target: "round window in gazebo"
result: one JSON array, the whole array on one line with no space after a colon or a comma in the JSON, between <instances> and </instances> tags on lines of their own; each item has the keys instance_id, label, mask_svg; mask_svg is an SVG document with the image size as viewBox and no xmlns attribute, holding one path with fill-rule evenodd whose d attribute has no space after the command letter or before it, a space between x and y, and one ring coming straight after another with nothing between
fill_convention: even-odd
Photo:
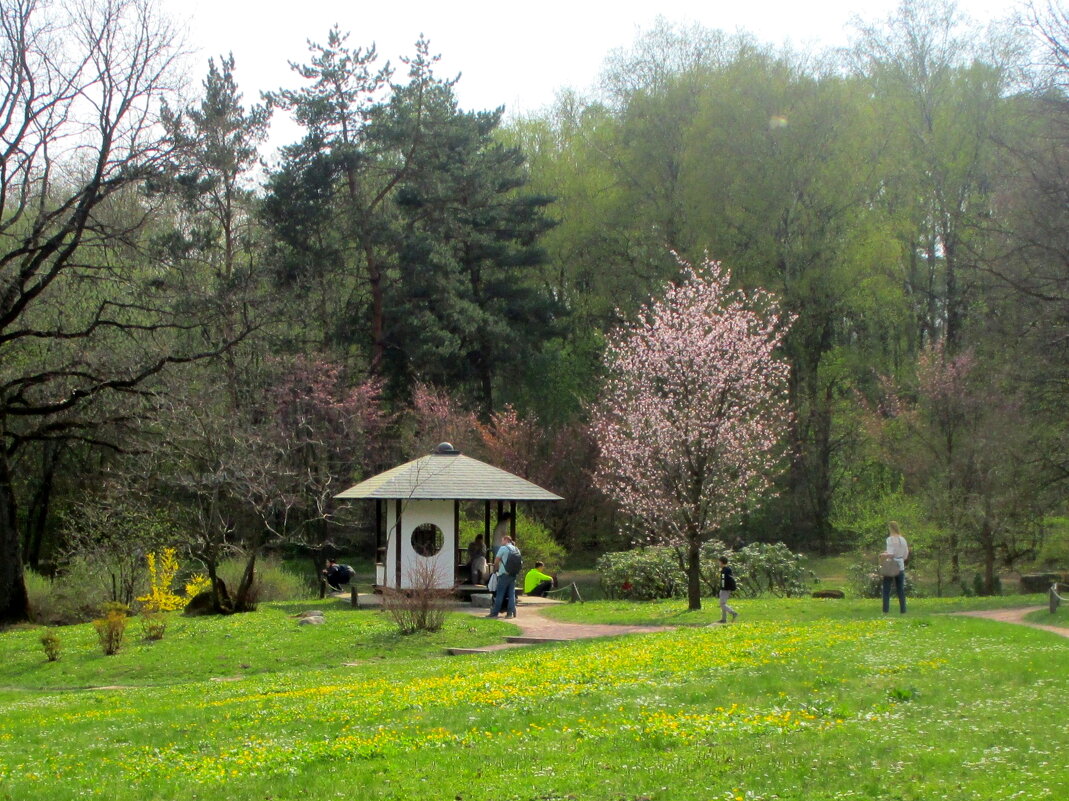
<instances>
[{"instance_id":1,"label":"round window in gazebo","mask_svg":"<svg viewBox=\"0 0 1069 801\"><path fill-rule=\"evenodd\" d=\"M425 557L431 557L435 555L442 549L445 539L442 531L437 525L430 523L425 523L414 528L411 535L411 544L414 551L419 555Z\"/></svg>"}]
</instances>

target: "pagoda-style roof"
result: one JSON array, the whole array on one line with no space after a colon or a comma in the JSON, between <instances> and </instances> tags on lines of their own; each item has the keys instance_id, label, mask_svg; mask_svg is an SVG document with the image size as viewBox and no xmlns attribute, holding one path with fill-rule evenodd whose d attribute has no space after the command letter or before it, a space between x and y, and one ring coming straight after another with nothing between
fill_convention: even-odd
<instances>
[{"instance_id":1,"label":"pagoda-style roof","mask_svg":"<svg viewBox=\"0 0 1069 801\"><path fill-rule=\"evenodd\" d=\"M563 500L559 496L511 473L459 453L447 443L442 443L431 454L393 468L368 479L334 496L339 499L426 499L449 500L553 501Z\"/></svg>"}]
</instances>

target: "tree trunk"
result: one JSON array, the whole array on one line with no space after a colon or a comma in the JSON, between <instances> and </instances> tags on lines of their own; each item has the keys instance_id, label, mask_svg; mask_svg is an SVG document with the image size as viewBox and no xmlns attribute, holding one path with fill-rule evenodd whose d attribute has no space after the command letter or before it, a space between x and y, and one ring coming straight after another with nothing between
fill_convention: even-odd
<instances>
[{"instance_id":1,"label":"tree trunk","mask_svg":"<svg viewBox=\"0 0 1069 801\"><path fill-rule=\"evenodd\" d=\"M54 482L60 460L61 445L55 441L43 443L40 482L30 501L27 512L23 537L23 560L33 569L39 569L41 552L47 527Z\"/></svg>"},{"instance_id":2,"label":"tree trunk","mask_svg":"<svg viewBox=\"0 0 1069 801\"><path fill-rule=\"evenodd\" d=\"M995 595L995 573L996 555L995 536L989 522L985 520L982 528L981 541L984 560L984 595Z\"/></svg>"},{"instance_id":3,"label":"tree trunk","mask_svg":"<svg viewBox=\"0 0 1069 801\"><path fill-rule=\"evenodd\" d=\"M29 618L29 608L23 573L19 533L17 524L15 496L6 455L0 453L0 624L23 622Z\"/></svg>"},{"instance_id":4,"label":"tree trunk","mask_svg":"<svg viewBox=\"0 0 1069 801\"><path fill-rule=\"evenodd\" d=\"M255 599L251 597L255 578L255 569L260 542L256 542L254 547L250 549L239 587L235 596L233 606L235 612L252 611L255 607Z\"/></svg>"},{"instance_id":5,"label":"tree trunk","mask_svg":"<svg viewBox=\"0 0 1069 801\"><path fill-rule=\"evenodd\" d=\"M373 245L367 244L364 249L368 282L371 300L370 319L370 329L371 351L368 371L370 375L377 375L382 371L385 346L384 337L384 291L382 271L377 260Z\"/></svg>"},{"instance_id":6,"label":"tree trunk","mask_svg":"<svg viewBox=\"0 0 1069 801\"><path fill-rule=\"evenodd\" d=\"M693 536L688 543L688 563L687 567L688 583L688 610L701 610L700 559L700 541Z\"/></svg>"},{"instance_id":7,"label":"tree trunk","mask_svg":"<svg viewBox=\"0 0 1069 801\"><path fill-rule=\"evenodd\" d=\"M210 584L210 590L212 598L212 609L217 614L228 614L231 612L229 595L217 573L217 565L215 559L202 559L205 565Z\"/></svg>"}]
</instances>

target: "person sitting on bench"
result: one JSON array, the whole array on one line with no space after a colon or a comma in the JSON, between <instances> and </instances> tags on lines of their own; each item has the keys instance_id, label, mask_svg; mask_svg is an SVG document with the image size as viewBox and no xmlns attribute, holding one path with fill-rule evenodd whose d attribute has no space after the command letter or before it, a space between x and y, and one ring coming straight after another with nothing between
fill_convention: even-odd
<instances>
[{"instance_id":1,"label":"person sitting on bench","mask_svg":"<svg viewBox=\"0 0 1069 801\"><path fill-rule=\"evenodd\" d=\"M524 584L524 594L528 596L546 597L548 591L554 588L556 582L553 577L542 572L545 565L543 561L537 561L534 568L528 571L525 577Z\"/></svg>"}]
</instances>

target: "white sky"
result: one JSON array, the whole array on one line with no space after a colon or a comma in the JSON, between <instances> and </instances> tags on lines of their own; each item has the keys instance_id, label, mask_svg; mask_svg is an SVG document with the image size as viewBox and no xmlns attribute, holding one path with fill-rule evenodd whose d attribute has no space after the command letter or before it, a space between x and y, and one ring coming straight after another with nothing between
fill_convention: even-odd
<instances>
[{"instance_id":1,"label":"white sky","mask_svg":"<svg viewBox=\"0 0 1069 801\"><path fill-rule=\"evenodd\" d=\"M257 101L261 90L300 86L300 80L290 69L287 61L306 62L308 38L323 43L333 22L350 33L349 46L377 45L381 61L412 53L415 39L423 32L431 41L432 52L441 54L438 73L446 78L463 73L456 90L462 108L489 109L505 104L507 114L536 111L552 103L557 91L568 86L584 93L594 84L606 55L615 48L629 46L640 31L650 28L659 14L672 22L697 23L731 32L747 30L761 41L777 45L789 42L804 50L845 44L850 31L849 20L856 14L869 21L885 19L898 5L898 0L664 0L601 2L585 0L402 0L392 2L344 0L163 0L164 6L186 33L186 46L193 51L192 74L197 83L204 77L208 57L234 52L237 78L247 104ZM975 20L985 22L1005 15L1014 0L958 0L958 7ZM297 138L276 129L271 140L279 145Z\"/></svg>"}]
</instances>

